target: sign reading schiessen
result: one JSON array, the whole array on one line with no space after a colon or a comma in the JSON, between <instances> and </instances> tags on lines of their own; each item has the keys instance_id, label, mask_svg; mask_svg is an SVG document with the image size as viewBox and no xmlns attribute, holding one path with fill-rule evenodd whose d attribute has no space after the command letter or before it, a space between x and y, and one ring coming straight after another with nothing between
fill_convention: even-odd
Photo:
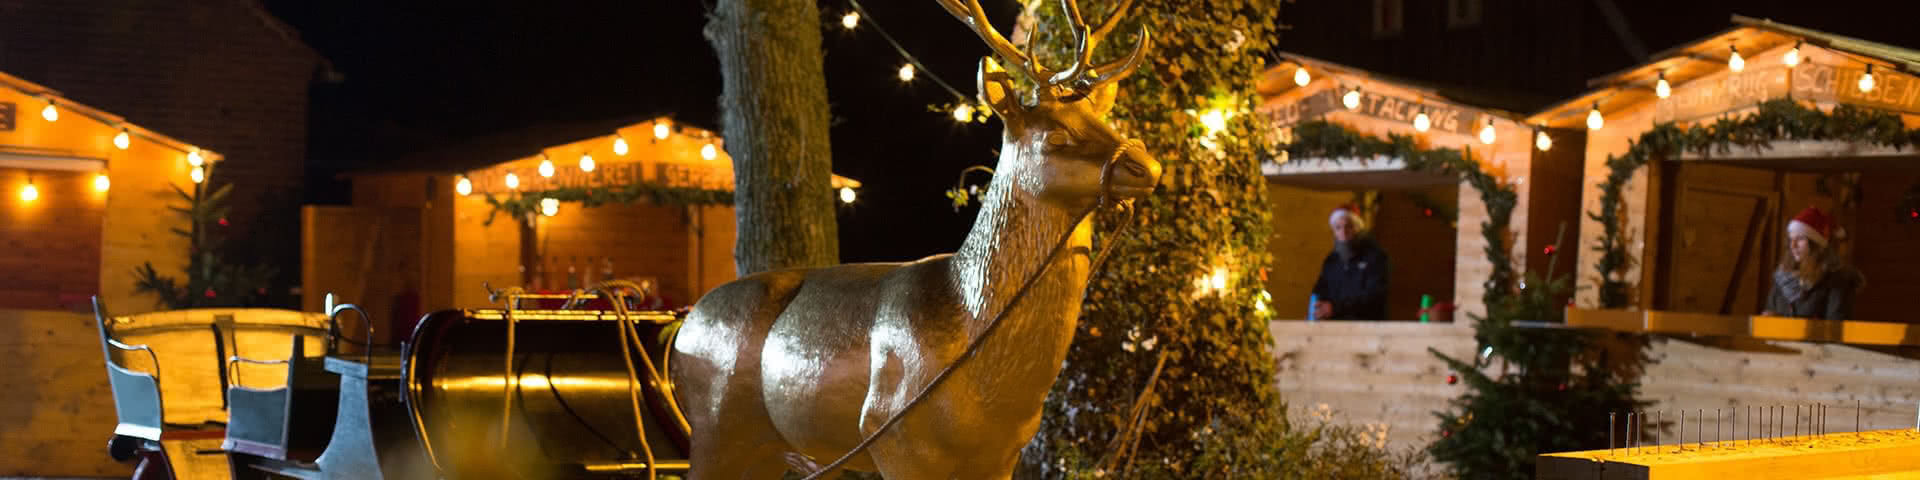
<instances>
[{"instance_id":1,"label":"sign reading schiessen","mask_svg":"<svg viewBox=\"0 0 1920 480\"><path fill-rule=\"evenodd\" d=\"M499 194L515 192L534 192L565 188L615 188L647 183L671 187L728 190L734 188L731 169L698 167L668 163L643 164L638 162L620 163L602 162L591 172L584 172L570 165L558 165L552 178L542 178L535 167L516 168L496 167L468 174L476 193ZM519 179L518 189L508 189L504 177L511 172Z\"/></svg>"},{"instance_id":2,"label":"sign reading schiessen","mask_svg":"<svg viewBox=\"0 0 1920 480\"><path fill-rule=\"evenodd\" d=\"M0 131L12 131L15 129L16 107L14 103L8 102L0 102Z\"/></svg>"},{"instance_id":3,"label":"sign reading schiessen","mask_svg":"<svg viewBox=\"0 0 1920 480\"><path fill-rule=\"evenodd\" d=\"M1411 123L1417 114L1424 110L1428 114L1432 129L1471 136L1477 133L1477 124L1485 122L1484 117L1471 111L1447 104L1419 102L1362 90L1358 106L1351 111L1367 116L1400 122ZM1292 103L1270 107L1263 112L1278 127L1290 126L1311 119L1316 119L1327 113L1338 110L1348 110L1339 102L1346 91L1338 89L1327 89Z\"/></svg>"},{"instance_id":4,"label":"sign reading schiessen","mask_svg":"<svg viewBox=\"0 0 1920 480\"><path fill-rule=\"evenodd\" d=\"M1689 121L1753 107L1767 100L1791 96L1796 99L1850 104L1909 113L1920 113L1920 83L1910 76L1885 74L1875 75L1876 85L1872 91L1862 92L1856 86L1865 69L1805 63L1794 68L1782 66L1752 69L1723 76L1716 80L1690 82L1675 88L1670 97L1655 104L1654 122Z\"/></svg>"}]
</instances>

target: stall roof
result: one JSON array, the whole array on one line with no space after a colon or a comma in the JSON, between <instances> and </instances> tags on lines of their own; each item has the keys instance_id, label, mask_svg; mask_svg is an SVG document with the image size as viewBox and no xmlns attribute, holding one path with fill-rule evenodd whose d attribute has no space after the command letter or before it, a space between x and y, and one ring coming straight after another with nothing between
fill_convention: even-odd
<instances>
[{"instance_id":1,"label":"stall roof","mask_svg":"<svg viewBox=\"0 0 1920 480\"><path fill-rule=\"evenodd\" d=\"M189 143L180 140L128 122L122 117L72 100L53 89L0 71L0 86L12 89L29 96L53 100L63 116L76 114L104 124L121 127L130 133L181 152L199 151L206 160L218 161L224 157L216 152L201 149ZM17 146L0 146L0 150L12 150L16 153L29 154L50 153L64 155L64 153L47 151L33 152L24 152L28 148ZM27 105L20 105L16 115L38 115L38 106L29 110Z\"/></svg>"},{"instance_id":2,"label":"stall roof","mask_svg":"<svg viewBox=\"0 0 1920 480\"><path fill-rule=\"evenodd\" d=\"M1671 84L1678 85L1694 79L1716 73L1726 68L1731 46L1749 55L1787 45L1797 41L1862 58L1879 66L1910 74L1920 74L1920 51L1893 46L1736 14L1730 17L1735 26L1707 37L1654 54L1644 63L1590 80L1588 85L1596 90L1551 106L1529 117L1527 122L1558 127L1580 128L1586 112L1598 101L1603 115L1618 109L1609 106L1632 105L1655 100L1653 85L1663 71Z\"/></svg>"},{"instance_id":3,"label":"stall roof","mask_svg":"<svg viewBox=\"0 0 1920 480\"><path fill-rule=\"evenodd\" d=\"M1389 83L1452 103L1481 110L1493 115L1519 120L1524 116L1516 112L1532 111L1552 102L1551 98L1518 92L1502 91L1444 84L1377 73L1359 68L1290 52L1279 52L1282 62L1267 70L1256 82L1256 92L1268 98L1297 87L1292 82L1293 66L1305 66L1313 70Z\"/></svg>"}]
</instances>

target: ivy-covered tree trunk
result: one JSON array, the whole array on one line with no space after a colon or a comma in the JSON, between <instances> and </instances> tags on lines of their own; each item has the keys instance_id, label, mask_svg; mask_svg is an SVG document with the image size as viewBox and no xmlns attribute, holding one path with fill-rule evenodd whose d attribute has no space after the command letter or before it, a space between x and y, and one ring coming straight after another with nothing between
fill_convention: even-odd
<instances>
[{"instance_id":1,"label":"ivy-covered tree trunk","mask_svg":"<svg viewBox=\"0 0 1920 480\"><path fill-rule=\"evenodd\" d=\"M1121 132L1143 141L1166 168L1158 191L1135 204L1136 217L1110 212L1100 215L1095 249L1115 244L1111 260L1091 279L1078 331L1064 368L1049 397L1041 429L1023 454L1023 478L1266 478L1271 466L1255 466L1260 453L1217 447L1233 441L1220 436L1272 427L1278 419L1271 340L1264 307L1262 272L1268 261L1269 216L1265 181L1258 167L1264 146L1252 110L1258 98L1252 89L1279 27L1280 0L1139 0L1104 51L1125 53L1131 49L1141 22L1156 36L1150 63L1125 81L1111 117ZM1065 31L1039 30L1035 43L1042 62L1062 66L1073 50L1073 35ZM1067 25L1058 2L1045 1L1034 10L1041 18L1021 25ZM1085 19L1104 19L1118 1L1080 0ZM1135 402L1163 355L1166 359L1151 393L1136 410ZM1211 132L1201 120L1210 110L1226 118L1226 129ZM1132 424L1138 436L1120 435Z\"/></svg>"},{"instance_id":2,"label":"ivy-covered tree trunk","mask_svg":"<svg viewBox=\"0 0 1920 480\"><path fill-rule=\"evenodd\" d=\"M726 150L732 158L735 176L734 201L738 231L735 249L736 270L741 275L782 268L831 265L839 262L837 228L831 183L831 151L829 141L829 114L823 70L819 10L812 0L719 0L704 32L720 59L724 82L720 105Z\"/></svg>"}]
</instances>

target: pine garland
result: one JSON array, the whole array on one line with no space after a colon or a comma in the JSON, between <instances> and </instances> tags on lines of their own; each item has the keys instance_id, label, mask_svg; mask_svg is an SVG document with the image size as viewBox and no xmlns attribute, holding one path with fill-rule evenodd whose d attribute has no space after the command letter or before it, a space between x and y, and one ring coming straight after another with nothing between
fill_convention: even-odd
<instances>
[{"instance_id":1,"label":"pine garland","mask_svg":"<svg viewBox=\"0 0 1920 480\"><path fill-rule=\"evenodd\" d=\"M1625 308L1630 300L1628 281L1619 277L1631 261L1623 239L1622 190L1637 170L1656 158L1663 158L1682 152L1727 154L1736 146L1761 149L1771 148L1771 142L1793 140L1835 140L1903 149L1920 143L1920 130L1906 129L1899 114L1841 104L1826 113L1788 98L1760 102L1755 112L1739 118L1722 118L1712 123L1680 127L1670 122L1658 124L1631 143L1627 152L1606 159L1609 175L1600 183L1600 210L1588 216L1602 224L1603 234L1594 249L1601 254L1595 265L1600 278L1599 293L1602 308Z\"/></svg>"},{"instance_id":2,"label":"pine garland","mask_svg":"<svg viewBox=\"0 0 1920 480\"><path fill-rule=\"evenodd\" d=\"M565 188L528 192L499 197L492 194L485 194L486 200L493 208L484 224L490 226L496 214L505 213L515 219L538 213L542 199L552 198L562 202L574 202L588 208L610 203L634 203L642 201L662 206L701 205L732 205L734 195L728 190L662 186L650 184L635 184L621 187L603 188Z\"/></svg>"}]
</instances>

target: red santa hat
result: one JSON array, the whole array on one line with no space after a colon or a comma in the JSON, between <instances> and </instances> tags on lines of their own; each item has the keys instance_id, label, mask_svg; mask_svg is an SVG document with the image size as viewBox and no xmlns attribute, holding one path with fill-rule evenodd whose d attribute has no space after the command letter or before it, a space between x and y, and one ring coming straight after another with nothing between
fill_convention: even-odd
<instances>
[{"instance_id":1,"label":"red santa hat","mask_svg":"<svg viewBox=\"0 0 1920 480\"><path fill-rule=\"evenodd\" d=\"M1798 214L1789 222L1787 228L1789 235L1798 234L1806 237L1815 243L1823 246L1827 245L1831 230L1831 219L1817 208L1810 206Z\"/></svg>"},{"instance_id":2,"label":"red santa hat","mask_svg":"<svg viewBox=\"0 0 1920 480\"><path fill-rule=\"evenodd\" d=\"M1358 229L1364 229L1365 223L1363 219L1358 215L1359 211L1358 206L1351 204L1344 204L1334 209L1330 214L1329 221L1330 225L1337 221L1343 217L1349 217L1351 223Z\"/></svg>"}]
</instances>

